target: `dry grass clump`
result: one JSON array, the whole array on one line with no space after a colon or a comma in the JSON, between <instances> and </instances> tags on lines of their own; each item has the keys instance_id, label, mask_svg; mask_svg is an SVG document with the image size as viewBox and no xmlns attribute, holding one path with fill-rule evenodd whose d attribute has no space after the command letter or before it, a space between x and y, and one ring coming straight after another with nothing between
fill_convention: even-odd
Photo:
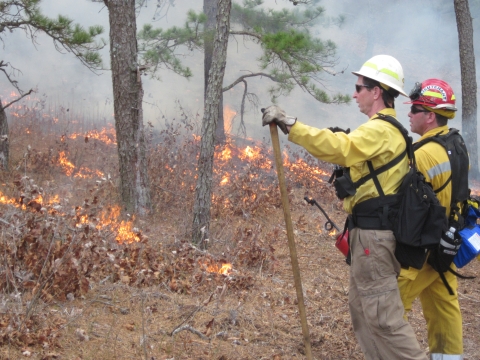
<instances>
[{"instance_id":1,"label":"dry grass clump","mask_svg":"<svg viewBox=\"0 0 480 360\"><path fill-rule=\"evenodd\" d=\"M71 359L303 359L302 335L279 194L270 145L232 138L216 151L211 228L207 251L196 248L189 241L199 143L198 138L199 118L179 108L180 117L167 122L161 131L148 127L149 170L154 207L148 217L137 219L120 213L117 191L117 157L113 127L96 128L86 121L79 122L63 108L53 116L46 115L41 107L24 107L11 113L11 171L1 173L0 230L0 358ZM347 304L348 268L342 256L334 247L334 238L323 229L325 219L321 213L304 202L304 196L314 196L340 228L346 217L330 186L326 185L329 167L302 152L287 148L288 156L285 166L313 353L317 359L363 359L352 332ZM462 302L472 304L479 299L479 283L462 281ZM424 324L417 306L411 316L420 340L426 349ZM478 320L471 311L465 343L479 334ZM222 265L231 265L231 271L221 274ZM471 349L465 354L479 354ZM479 272L477 266L469 271Z\"/></svg>"}]
</instances>

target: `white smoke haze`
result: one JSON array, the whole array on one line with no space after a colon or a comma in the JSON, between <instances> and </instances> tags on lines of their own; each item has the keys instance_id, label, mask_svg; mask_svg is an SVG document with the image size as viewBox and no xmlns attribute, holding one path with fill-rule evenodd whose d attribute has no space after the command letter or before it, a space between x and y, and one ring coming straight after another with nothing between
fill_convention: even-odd
<instances>
[{"instance_id":1,"label":"white smoke haze","mask_svg":"<svg viewBox=\"0 0 480 360\"><path fill-rule=\"evenodd\" d=\"M434 77L442 78L452 86L457 96L458 115L448 125L461 129L461 92L458 38L453 2L449 0L389 0L347 0L343 1L323 0L318 3L325 8L327 16L343 15L346 21L342 27L331 26L326 28L318 26L311 32L324 40L329 39L336 42L338 62L336 71L345 71L334 76L325 73L324 87L333 93L340 92L352 95L356 78L351 72L359 69L366 60L375 55L386 54L396 57L402 65L405 73L405 92L409 92L415 82ZM38 88L38 95L44 94L52 106L64 106L78 112L113 122L113 107L110 71L106 70L96 74L86 68L71 54L61 54L55 50L51 40L41 34L38 38L38 43L35 48L20 30L4 37L4 60L10 62L24 73L16 78L22 89ZM144 75L143 80L145 93L144 104L145 121L160 127L162 114L171 119L176 116L175 100L179 100L181 105L193 113L203 114L203 53L185 51L184 63L191 67L194 75L189 81L167 71L161 71L162 82ZM360 113L354 99L349 105L329 105L319 103L306 93L296 88L290 96L280 98L277 103L290 114L307 124L318 127L337 126L354 128L366 120L366 116ZM96 24L102 25L105 31L102 37L108 42L108 11L104 5L86 0L42 0L42 8L45 14L51 17L61 14L68 16L85 27ZM230 40L224 85L229 84L247 71L259 71L256 61L261 52L257 45L238 37ZM183 25L188 10L202 11L203 1L170 0L168 10L164 17L153 23L155 27L166 28ZM268 137L268 129L260 127L261 115L259 111L249 107L246 117L247 136L257 139ZM261 108L271 103L267 90L271 84L269 79L255 79L249 81L249 91L258 94ZM243 86L239 84L225 95L224 104L239 112ZM158 1L147 1L147 6L140 11L137 27L139 31L144 23L151 22ZM398 118L409 130L408 113L409 105L402 104L407 98L399 97L396 102ZM266 0L265 8L293 8L292 4L285 0ZM0 78L3 96L13 89L4 78ZM109 48L108 43L102 53L105 68L109 68ZM475 12L479 8L471 6L475 31L479 27Z\"/></svg>"}]
</instances>

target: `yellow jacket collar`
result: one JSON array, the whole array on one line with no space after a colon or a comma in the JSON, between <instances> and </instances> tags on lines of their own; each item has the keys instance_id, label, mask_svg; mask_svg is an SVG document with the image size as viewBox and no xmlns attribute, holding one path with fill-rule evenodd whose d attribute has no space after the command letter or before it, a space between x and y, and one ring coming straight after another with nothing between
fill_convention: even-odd
<instances>
[{"instance_id":1,"label":"yellow jacket collar","mask_svg":"<svg viewBox=\"0 0 480 360\"><path fill-rule=\"evenodd\" d=\"M391 108L385 108L378 112L379 113L386 115L392 116L396 118L396 110ZM378 117L377 116L376 114L370 118L369 121L374 119Z\"/></svg>"},{"instance_id":2,"label":"yellow jacket collar","mask_svg":"<svg viewBox=\"0 0 480 360\"><path fill-rule=\"evenodd\" d=\"M426 138L434 136L438 134L446 134L449 130L448 126L446 125L444 126L437 127L426 132L418 141L422 140Z\"/></svg>"}]
</instances>

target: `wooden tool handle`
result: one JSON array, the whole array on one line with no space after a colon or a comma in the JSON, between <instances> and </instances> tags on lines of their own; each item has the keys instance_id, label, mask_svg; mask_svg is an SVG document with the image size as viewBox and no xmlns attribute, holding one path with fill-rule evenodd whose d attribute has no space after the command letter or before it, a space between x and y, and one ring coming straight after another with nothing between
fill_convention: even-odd
<instances>
[{"instance_id":1,"label":"wooden tool handle","mask_svg":"<svg viewBox=\"0 0 480 360\"><path fill-rule=\"evenodd\" d=\"M288 242L295 285L302 328L306 356L308 360L312 360L311 346L308 326L306 316L300 272L296 250L289 204L284 172L277 125L274 123L270 123L270 130L277 172L286 226Z\"/></svg>"}]
</instances>

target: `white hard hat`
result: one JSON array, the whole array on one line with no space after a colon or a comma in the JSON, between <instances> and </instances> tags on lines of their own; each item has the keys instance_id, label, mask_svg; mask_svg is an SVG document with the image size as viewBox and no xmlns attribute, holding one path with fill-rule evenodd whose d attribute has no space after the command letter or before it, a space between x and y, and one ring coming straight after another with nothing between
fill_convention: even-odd
<instances>
[{"instance_id":1,"label":"white hard hat","mask_svg":"<svg viewBox=\"0 0 480 360\"><path fill-rule=\"evenodd\" d=\"M402 66L394 57L387 55L378 55L373 57L363 64L360 70L352 73L358 76L363 76L375 80L396 90L404 96L409 97L404 91L404 76Z\"/></svg>"}]
</instances>

